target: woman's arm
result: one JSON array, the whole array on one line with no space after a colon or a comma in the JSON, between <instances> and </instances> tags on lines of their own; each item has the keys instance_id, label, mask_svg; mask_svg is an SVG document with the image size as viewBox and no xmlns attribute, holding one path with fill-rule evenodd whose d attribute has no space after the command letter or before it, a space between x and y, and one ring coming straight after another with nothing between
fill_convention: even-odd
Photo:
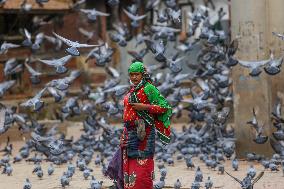
<instances>
[{"instance_id":1,"label":"woman's arm","mask_svg":"<svg viewBox=\"0 0 284 189\"><path fill-rule=\"evenodd\" d=\"M154 114L160 114L165 112L166 110L167 112L167 108L163 108L157 105L148 105L148 109L149 113Z\"/></svg>"},{"instance_id":2,"label":"woman's arm","mask_svg":"<svg viewBox=\"0 0 284 189\"><path fill-rule=\"evenodd\" d=\"M154 85L150 84L149 84L145 86L144 91L147 96L148 99L151 105L149 105L148 109L150 113L155 114L160 114L165 113L168 109L172 109L171 108L166 99L161 95L159 91Z\"/></svg>"}]
</instances>

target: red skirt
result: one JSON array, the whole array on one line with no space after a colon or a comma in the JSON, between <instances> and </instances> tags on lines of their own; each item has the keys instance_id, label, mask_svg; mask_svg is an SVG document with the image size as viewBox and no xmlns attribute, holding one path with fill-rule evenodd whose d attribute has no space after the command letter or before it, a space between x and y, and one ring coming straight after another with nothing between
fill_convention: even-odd
<instances>
[{"instance_id":1,"label":"red skirt","mask_svg":"<svg viewBox=\"0 0 284 189\"><path fill-rule=\"evenodd\" d=\"M124 189L151 189L153 188L154 170L154 162L153 157L145 159L129 158L127 157L127 153L125 149L123 149L123 164L124 184Z\"/></svg>"}]
</instances>

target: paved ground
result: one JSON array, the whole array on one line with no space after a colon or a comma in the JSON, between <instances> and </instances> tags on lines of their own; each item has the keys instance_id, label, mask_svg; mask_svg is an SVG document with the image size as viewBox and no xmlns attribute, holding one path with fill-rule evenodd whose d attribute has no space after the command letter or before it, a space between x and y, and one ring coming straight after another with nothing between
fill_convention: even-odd
<instances>
[{"instance_id":1,"label":"paved ground","mask_svg":"<svg viewBox=\"0 0 284 189\"><path fill-rule=\"evenodd\" d=\"M50 176L47 175L47 169L48 163L43 163L42 168L43 166L44 174L43 179L39 179L31 173L34 166L35 165L24 162L20 162L12 165L13 169L13 176L8 176L0 174L0 189L4 189L8 188L15 189L21 189L26 178L30 178L32 185L32 189L52 189L61 188L59 179L62 174L66 169L65 165L60 166L56 166L54 175ZM185 164L182 160L181 162L176 162L174 166L168 167L168 175L166 181L166 186L172 187L178 177L181 181L184 188L189 188L193 180L195 171L186 168ZM237 183L231 178L227 175L220 175L215 171L207 169L198 159L194 159L194 163L200 166L206 180L208 175L210 175L214 183L214 188L233 189L237 189L241 187ZM256 189L284 189L284 177L282 177L282 172L274 173L266 170L263 177L255 186ZM69 189L84 189L89 188L90 180L84 180L81 171L76 170L75 174L72 179L68 188ZM234 172L231 167L231 162L227 161L225 164L225 169L237 177L240 178L244 177L250 163L245 161L240 161L240 171ZM106 178L102 176L100 167L95 167L93 162L90 167L94 169L93 175L99 180L103 180L103 184L105 187L110 186L112 182ZM81 126L77 124L77 125L68 128L68 135L73 134L78 135ZM23 144L19 140L18 142L14 142L15 150L16 150ZM258 172L262 171L262 166L256 163L253 163ZM156 173L155 171L156 178L159 178L159 174L156 167ZM177 128L180 125L176 125ZM3 143L1 146L0 147L3 147ZM2 169L0 167L0 172Z\"/></svg>"}]
</instances>

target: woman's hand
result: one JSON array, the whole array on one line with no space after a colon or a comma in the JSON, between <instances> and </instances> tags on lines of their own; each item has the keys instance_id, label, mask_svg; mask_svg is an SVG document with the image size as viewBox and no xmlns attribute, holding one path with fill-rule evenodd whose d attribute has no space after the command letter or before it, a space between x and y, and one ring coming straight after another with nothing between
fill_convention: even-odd
<instances>
[{"instance_id":1,"label":"woman's hand","mask_svg":"<svg viewBox=\"0 0 284 189\"><path fill-rule=\"evenodd\" d=\"M148 110L149 106L148 104L138 103L131 103L129 104L133 106L132 107L136 110Z\"/></svg>"}]
</instances>

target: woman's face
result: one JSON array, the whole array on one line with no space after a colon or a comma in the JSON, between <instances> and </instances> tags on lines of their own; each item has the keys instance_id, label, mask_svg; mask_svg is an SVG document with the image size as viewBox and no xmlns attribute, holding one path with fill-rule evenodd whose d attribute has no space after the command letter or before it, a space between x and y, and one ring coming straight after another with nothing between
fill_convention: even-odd
<instances>
[{"instance_id":1,"label":"woman's face","mask_svg":"<svg viewBox=\"0 0 284 189\"><path fill-rule=\"evenodd\" d=\"M129 76L131 81L134 85L138 85L142 79L143 75L142 73L138 72L131 72L133 73L129 73Z\"/></svg>"}]
</instances>

